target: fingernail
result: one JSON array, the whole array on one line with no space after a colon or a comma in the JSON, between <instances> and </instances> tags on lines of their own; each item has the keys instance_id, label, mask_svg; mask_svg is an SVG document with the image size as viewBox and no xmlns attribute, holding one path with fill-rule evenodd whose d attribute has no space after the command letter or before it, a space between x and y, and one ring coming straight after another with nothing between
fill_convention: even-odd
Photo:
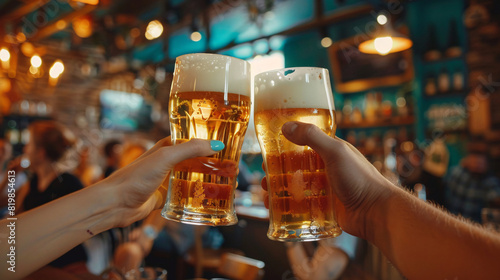
<instances>
[{"instance_id":1,"label":"fingernail","mask_svg":"<svg viewBox=\"0 0 500 280\"><path fill-rule=\"evenodd\" d=\"M297 127L297 124L294 122L288 122L283 125L283 131L288 134L293 134Z\"/></svg>"},{"instance_id":2,"label":"fingernail","mask_svg":"<svg viewBox=\"0 0 500 280\"><path fill-rule=\"evenodd\" d=\"M211 149L214 151L218 151L216 152L223 150L225 147L224 143L220 141L216 140L212 140L210 141Z\"/></svg>"}]
</instances>

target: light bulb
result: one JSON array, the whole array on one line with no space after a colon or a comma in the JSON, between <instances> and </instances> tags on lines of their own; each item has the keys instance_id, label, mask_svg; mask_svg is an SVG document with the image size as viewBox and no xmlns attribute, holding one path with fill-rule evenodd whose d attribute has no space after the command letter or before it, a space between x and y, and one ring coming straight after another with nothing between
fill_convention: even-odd
<instances>
[{"instance_id":1,"label":"light bulb","mask_svg":"<svg viewBox=\"0 0 500 280\"><path fill-rule=\"evenodd\" d=\"M192 41L197 42L201 40L202 36L200 32L196 31L195 31L193 32L192 32L190 37Z\"/></svg>"},{"instance_id":2,"label":"light bulb","mask_svg":"<svg viewBox=\"0 0 500 280\"><path fill-rule=\"evenodd\" d=\"M392 37L388 36L389 37L379 37L374 40L374 46L377 52L382 55L385 55L389 53L393 47L393 41Z\"/></svg>"},{"instance_id":3,"label":"light bulb","mask_svg":"<svg viewBox=\"0 0 500 280\"><path fill-rule=\"evenodd\" d=\"M57 60L53 65L51 69L55 69L53 70L60 74L63 72L64 72L64 64L61 62L63 61Z\"/></svg>"},{"instance_id":4,"label":"light bulb","mask_svg":"<svg viewBox=\"0 0 500 280\"><path fill-rule=\"evenodd\" d=\"M380 14L379 16L378 14L377 21L380 25L384 25L386 24L388 20L386 16L382 14Z\"/></svg>"},{"instance_id":5,"label":"light bulb","mask_svg":"<svg viewBox=\"0 0 500 280\"><path fill-rule=\"evenodd\" d=\"M329 37L324 37L321 41L321 45L325 48L327 48L331 46L332 44L332 39Z\"/></svg>"},{"instance_id":6,"label":"light bulb","mask_svg":"<svg viewBox=\"0 0 500 280\"><path fill-rule=\"evenodd\" d=\"M159 37L160 37L163 32L163 26L160 21L156 20L152 20L147 26L145 35L146 39L151 40L155 39Z\"/></svg>"},{"instance_id":7,"label":"light bulb","mask_svg":"<svg viewBox=\"0 0 500 280\"><path fill-rule=\"evenodd\" d=\"M2 48L0 51L0 60L4 62L5 62L9 61L10 57L10 53L6 48Z\"/></svg>"},{"instance_id":8,"label":"light bulb","mask_svg":"<svg viewBox=\"0 0 500 280\"><path fill-rule=\"evenodd\" d=\"M42 64L42 60L40 56L36 55L32 56L32 57L30 61L32 66L36 68L40 67Z\"/></svg>"}]
</instances>

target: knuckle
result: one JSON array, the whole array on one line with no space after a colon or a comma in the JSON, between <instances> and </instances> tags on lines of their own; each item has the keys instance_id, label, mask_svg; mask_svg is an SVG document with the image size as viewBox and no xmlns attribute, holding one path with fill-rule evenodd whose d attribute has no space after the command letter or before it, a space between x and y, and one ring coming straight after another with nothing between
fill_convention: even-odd
<instances>
[{"instance_id":1,"label":"knuckle","mask_svg":"<svg viewBox=\"0 0 500 280\"><path fill-rule=\"evenodd\" d=\"M306 124L306 135L308 135L310 137L316 137L320 131L320 129L316 126L312 124Z\"/></svg>"},{"instance_id":2,"label":"knuckle","mask_svg":"<svg viewBox=\"0 0 500 280\"><path fill-rule=\"evenodd\" d=\"M164 146L160 148L159 148L157 152L161 155L160 156L164 157L168 157L171 153L170 149L168 148L170 147Z\"/></svg>"}]
</instances>

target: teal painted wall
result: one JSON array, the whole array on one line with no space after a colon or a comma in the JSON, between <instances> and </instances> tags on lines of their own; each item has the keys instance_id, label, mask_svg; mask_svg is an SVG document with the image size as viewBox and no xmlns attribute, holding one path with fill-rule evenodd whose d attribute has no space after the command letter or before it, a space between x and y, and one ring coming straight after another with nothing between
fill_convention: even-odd
<instances>
[{"instance_id":1,"label":"teal painted wall","mask_svg":"<svg viewBox=\"0 0 500 280\"><path fill-rule=\"evenodd\" d=\"M312 66L332 69L327 50L320 45L321 36L319 30L313 30L284 38L277 38L278 43L264 43L264 45L245 43L260 36L273 34L312 19L314 14L313 0L288 0L277 3L274 11L262 17L259 22L250 21L247 6L242 6L228 13L218 15L210 26L212 37L208 43L205 35L200 42L193 42L188 38L191 31L187 28L180 30L170 37L168 55L163 52L163 43L159 42L145 49L134 52L134 57L142 60L161 61L167 58L172 59L182 54L222 48L232 42L239 43L238 47L220 52L224 54L248 60L255 55L269 50L270 44L272 50L282 50L285 55L285 67ZM431 139L427 128L428 124L425 113L432 105L449 103L464 104L464 95L428 98L423 93L426 77L430 74L438 74L443 68L450 72L458 69L464 73L464 77L468 76L465 60L462 58L439 62L428 63L423 61L423 54L428 43L428 31L431 24L436 28L436 34L440 34L437 42L444 50L449 39L447 35L453 20L457 26L460 41L465 50L467 43L466 32L462 22L465 0L422 0L409 2L403 7L404 23L409 29L414 45L412 49L415 78L411 85L413 89L414 109L417 121L411 128L420 144ZM375 21L374 13L364 16L347 20L327 27L326 32L334 42L371 30ZM344 5L340 7L335 1L324 0L325 15L330 15L348 8L368 3L388 11L387 2L375 0L346 0ZM451 153L450 165L456 165L464 154L464 139L455 135L450 135L447 142ZM352 94L341 94L334 92L336 108L341 109L345 98L351 99L353 106L362 108L366 91ZM383 92L384 100L394 101L401 87L374 89ZM338 135L343 136L343 131L339 131Z\"/></svg>"}]
</instances>

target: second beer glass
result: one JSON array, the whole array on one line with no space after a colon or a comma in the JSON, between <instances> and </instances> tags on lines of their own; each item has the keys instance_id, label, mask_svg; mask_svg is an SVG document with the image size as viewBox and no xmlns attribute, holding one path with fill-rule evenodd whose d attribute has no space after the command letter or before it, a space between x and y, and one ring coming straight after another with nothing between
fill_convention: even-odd
<instances>
[{"instance_id":1,"label":"second beer glass","mask_svg":"<svg viewBox=\"0 0 500 280\"><path fill-rule=\"evenodd\" d=\"M327 183L324 163L318 154L307 146L296 145L286 139L281 132L282 125L289 121L297 121L315 124L332 137L335 133L334 106L328 71L322 68L290 68L265 72L256 76L254 82L255 104L255 127L264 158L269 196L270 223L268 234L269 239L284 241L307 241L333 237L340 234L341 230L335 219L333 191Z\"/></svg>"},{"instance_id":2,"label":"second beer glass","mask_svg":"<svg viewBox=\"0 0 500 280\"><path fill-rule=\"evenodd\" d=\"M216 225L229 225L237 223L233 200L241 148L249 119L251 100L251 83L250 64L245 61L227 56L211 54L190 54L177 57L171 91L169 112L170 116L172 140L174 145L185 142L193 138L197 138L222 141L225 145L225 149L211 157L202 157L186 160L176 165L171 173L166 204L162 212L163 216L168 219L195 224Z\"/></svg>"}]
</instances>

